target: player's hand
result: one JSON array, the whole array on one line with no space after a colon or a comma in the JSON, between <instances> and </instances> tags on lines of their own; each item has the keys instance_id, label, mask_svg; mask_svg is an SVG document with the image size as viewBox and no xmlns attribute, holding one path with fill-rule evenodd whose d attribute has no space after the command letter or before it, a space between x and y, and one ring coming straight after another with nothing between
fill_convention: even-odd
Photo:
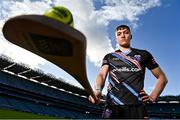
<instances>
[{"instance_id":1,"label":"player's hand","mask_svg":"<svg viewBox=\"0 0 180 120\"><path fill-rule=\"evenodd\" d=\"M93 98L90 94L89 99L89 101L93 103L94 104L99 104L100 102L101 92L97 91L95 91L95 94L96 98Z\"/></svg>"},{"instance_id":2,"label":"player's hand","mask_svg":"<svg viewBox=\"0 0 180 120\"><path fill-rule=\"evenodd\" d=\"M94 104L97 104L98 99L97 98L93 98L90 94L89 99L89 101Z\"/></svg>"},{"instance_id":3,"label":"player's hand","mask_svg":"<svg viewBox=\"0 0 180 120\"><path fill-rule=\"evenodd\" d=\"M144 103L155 103L155 99L154 101L153 98L147 94L144 90L141 90L140 95L141 99L143 102Z\"/></svg>"}]
</instances>

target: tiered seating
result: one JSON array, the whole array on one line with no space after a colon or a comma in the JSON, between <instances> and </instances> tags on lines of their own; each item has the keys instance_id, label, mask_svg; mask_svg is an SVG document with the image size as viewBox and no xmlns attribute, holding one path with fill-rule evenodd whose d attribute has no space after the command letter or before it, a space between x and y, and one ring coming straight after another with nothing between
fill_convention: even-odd
<instances>
[{"instance_id":1,"label":"tiered seating","mask_svg":"<svg viewBox=\"0 0 180 120\"><path fill-rule=\"evenodd\" d=\"M154 104L150 104L147 106L149 114L150 114L151 118L163 118L161 119L167 118L165 119L170 118L180 118L180 104L178 103L158 103Z\"/></svg>"},{"instance_id":2,"label":"tiered seating","mask_svg":"<svg viewBox=\"0 0 180 120\"><path fill-rule=\"evenodd\" d=\"M2 99L1 98L1 101L6 104L3 104L8 106L8 108L24 111L32 112L38 114L49 115L68 118L97 118L99 114L86 114L85 111L91 111L91 109L95 109L97 108L101 113L100 108L99 108L94 105L93 105L86 99L79 96L74 95L67 92L62 91L49 87L42 85L38 83L27 80L23 78L21 78L15 75L10 75L7 73L2 72L4 71L0 71L1 80L0 81L0 89L1 95L6 96L6 100Z\"/></svg>"},{"instance_id":3,"label":"tiered seating","mask_svg":"<svg viewBox=\"0 0 180 120\"><path fill-rule=\"evenodd\" d=\"M0 63L0 69L3 69L15 63L9 58L3 55L1 55L0 60L1 65Z\"/></svg>"}]
</instances>

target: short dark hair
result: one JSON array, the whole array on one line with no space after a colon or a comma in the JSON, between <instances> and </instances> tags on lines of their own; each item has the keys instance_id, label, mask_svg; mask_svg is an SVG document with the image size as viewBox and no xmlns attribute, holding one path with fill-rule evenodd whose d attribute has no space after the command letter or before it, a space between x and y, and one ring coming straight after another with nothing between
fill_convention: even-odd
<instances>
[{"instance_id":1,"label":"short dark hair","mask_svg":"<svg viewBox=\"0 0 180 120\"><path fill-rule=\"evenodd\" d=\"M116 27L116 31L124 29L129 29L127 30L131 31L129 26L125 25L118 25L120 26Z\"/></svg>"}]
</instances>

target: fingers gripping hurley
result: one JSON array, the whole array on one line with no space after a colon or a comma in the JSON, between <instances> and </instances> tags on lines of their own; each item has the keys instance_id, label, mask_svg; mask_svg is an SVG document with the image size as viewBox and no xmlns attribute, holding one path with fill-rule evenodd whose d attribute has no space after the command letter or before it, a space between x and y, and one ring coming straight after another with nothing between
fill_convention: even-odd
<instances>
[{"instance_id":1,"label":"fingers gripping hurley","mask_svg":"<svg viewBox=\"0 0 180 120\"><path fill-rule=\"evenodd\" d=\"M86 71L86 40L84 35L75 29L67 25L52 19L45 16L37 15L21 15L23 16L18 16L10 19L6 22L3 28L3 33L6 39L12 43L23 48L32 52L50 61L63 69L73 76L87 91L87 92L95 98L95 96L91 87L88 81Z\"/></svg>"}]
</instances>

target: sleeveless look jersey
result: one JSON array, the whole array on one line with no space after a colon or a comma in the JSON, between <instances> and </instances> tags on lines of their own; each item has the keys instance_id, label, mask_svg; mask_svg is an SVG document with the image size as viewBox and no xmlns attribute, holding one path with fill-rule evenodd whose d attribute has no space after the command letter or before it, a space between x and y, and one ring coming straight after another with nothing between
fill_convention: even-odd
<instances>
[{"instance_id":1,"label":"sleeveless look jersey","mask_svg":"<svg viewBox=\"0 0 180 120\"><path fill-rule=\"evenodd\" d=\"M131 48L131 51L127 54L122 52L121 50L117 50L114 52L108 54L104 57L102 65L108 65L109 67L109 81L107 97L106 102L111 105L134 105L141 104L142 102L139 94L142 89L143 89L144 85L145 70L146 66L149 70L155 69L154 68L158 67L158 65L151 54L147 51L145 50L141 50L133 48Z\"/></svg>"}]
</instances>

